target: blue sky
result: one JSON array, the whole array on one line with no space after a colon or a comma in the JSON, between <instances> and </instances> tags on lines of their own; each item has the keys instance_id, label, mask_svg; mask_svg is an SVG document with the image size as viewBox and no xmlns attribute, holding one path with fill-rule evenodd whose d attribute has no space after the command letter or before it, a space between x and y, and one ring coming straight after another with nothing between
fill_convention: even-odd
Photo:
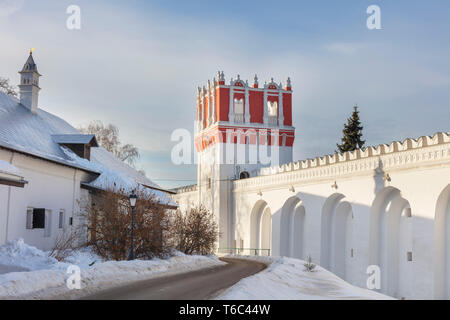
<instances>
[{"instance_id":1,"label":"blue sky","mask_svg":"<svg viewBox=\"0 0 450 320\"><path fill-rule=\"evenodd\" d=\"M130 1L0 0L0 75L18 83L18 70L22 67L30 47L36 47L35 58L43 75L41 82L40 106L77 126L99 119L119 125L123 142L138 145L142 155L139 164L154 181L165 187L195 183L196 166L174 166L170 160L170 151L174 144L170 140L171 131L178 128L194 129L196 87L203 84L220 70L224 70L227 80L239 73L242 78L251 80L256 72L262 81L273 78L278 82L292 77L294 93L294 125L296 129L294 160L332 153L341 136L341 130L355 103L359 104L367 144L372 145L449 130L450 106L450 1L363 1L231 1ZM70 32L66 27L66 9L71 3L81 6L82 30ZM366 26L366 9L372 3L381 7L382 30L368 30Z\"/></svg>"}]
</instances>

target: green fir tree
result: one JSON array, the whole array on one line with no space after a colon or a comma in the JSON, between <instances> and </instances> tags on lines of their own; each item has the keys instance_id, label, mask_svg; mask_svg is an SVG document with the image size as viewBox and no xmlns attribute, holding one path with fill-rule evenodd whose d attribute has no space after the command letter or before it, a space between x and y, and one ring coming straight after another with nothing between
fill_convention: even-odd
<instances>
[{"instance_id":1,"label":"green fir tree","mask_svg":"<svg viewBox=\"0 0 450 320\"><path fill-rule=\"evenodd\" d=\"M347 119L347 124L344 124L342 144L337 144L338 149L341 153L349 151L353 151L363 147L365 143L365 140L362 140L362 133L363 127L360 120L359 115L358 107L355 106L351 117Z\"/></svg>"}]
</instances>

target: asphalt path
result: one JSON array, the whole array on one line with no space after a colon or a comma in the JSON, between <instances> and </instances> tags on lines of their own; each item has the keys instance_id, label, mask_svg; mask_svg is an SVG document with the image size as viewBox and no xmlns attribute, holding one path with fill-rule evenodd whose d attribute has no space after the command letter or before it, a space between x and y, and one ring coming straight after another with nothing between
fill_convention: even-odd
<instances>
[{"instance_id":1,"label":"asphalt path","mask_svg":"<svg viewBox=\"0 0 450 320\"><path fill-rule=\"evenodd\" d=\"M85 300L199 300L210 299L216 296L242 279L257 273L266 268L265 264L253 261L227 258L221 258L221 260L228 263L223 266L208 268L190 272L136 282L127 285L106 290L81 298Z\"/></svg>"}]
</instances>

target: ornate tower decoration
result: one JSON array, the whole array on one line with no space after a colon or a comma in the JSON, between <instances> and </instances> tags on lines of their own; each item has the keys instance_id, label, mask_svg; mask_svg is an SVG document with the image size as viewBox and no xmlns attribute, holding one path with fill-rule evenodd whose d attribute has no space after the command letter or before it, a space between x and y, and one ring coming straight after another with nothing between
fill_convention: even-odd
<instances>
[{"instance_id":1,"label":"ornate tower decoration","mask_svg":"<svg viewBox=\"0 0 450 320\"><path fill-rule=\"evenodd\" d=\"M41 76L37 70L37 66L33 58L33 49L31 49L30 54L23 68L19 73L21 76L20 85L19 83L20 93L20 103L28 109L33 113L37 113L38 109L38 101L40 88L39 85L39 79Z\"/></svg>"},{"instance_id":2,"label":"ornate tower decoration","mask_svg":"<svg viewBox=\"0 0 450 320\"><path fill-rule=\"evenodd\" d=\"M292 162L292 148L295 137L295 129L292 125L292 92L290 78L284 87L273 80L261 86L256 74L251 82L242 80L240 74L226 82L224 71L218 71L216 80L208 81L207 86L198 88L197 95L197 130L195 140L198 158L197 178L198 182L198 202L213 212L219 223L219 230L221 234L219 241L219 248L235 247L233 229L234 214L230 194L233 180L250 178L257 175L261 168L279 165Z\"/></svg>"},{"instance_id":3,"label":"ornate tower decoration","mask_svg":"<svg viewBox=\"0 0 450 320\"><path fill-rule=\"evenodd\" d=\"M235 78L231 78L229 84L226 84L224 72L220 70L217 74L217 80L208 81L208 85L198 90L197 99L197 108L198 132L196 136L196 147L198 152L203 152L212 145L218 144L247 144L250 148L255 147L259 150L259 146L278 146L280 154L279 161L269 165L279 165L292 162L292 148L295 137L295 129L292 125L292 90L291 81L288 77L284 86L280 83L276 83L273 78L260 87L257 75L256 74L250 86L248 81L243 81L239 75ZM222 159L217 159L216 163L243 165L252 161L239 163ZM258 156L251 170L258 169L263 166Z\"/></svg>"}]
</instances>

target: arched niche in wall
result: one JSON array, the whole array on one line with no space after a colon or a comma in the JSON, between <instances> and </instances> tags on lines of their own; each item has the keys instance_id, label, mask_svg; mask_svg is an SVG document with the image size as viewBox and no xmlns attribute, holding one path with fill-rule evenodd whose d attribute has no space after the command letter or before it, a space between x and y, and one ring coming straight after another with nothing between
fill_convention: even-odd
<instances>
[{"instance_id":1,"label":"arched niche in wall","mask_svg":"<svg viewBox=\"0 0 450 320\"><path fill-rule=\"evenodd\" d=\"M321 223L321 266L331 271L343 279L347 279L350 275L350 270L352 254L353 214L352 208L349 202L344 201L345 197L343 194L337 193L332 195L326 200L322 210Z\"/></svg>"},{"instance_id":2,"label":"arched niche in wall","mask_svg":"<svg viewBox=\"0 0 450 320\"><path fill-rule=\"evenodd\" d=\"M306 210L298 196L293 196L286 201L283 206L281 211L280 230L280 255L283 256L299 258L303 258L304 238L304 227Z\"/></svg>"},{"instance_id":3,"label":"arched niche in wall","mask_svg":"<svg viewBox=\"0 0 450 320\"><path fill-rule=\"evenodd\" d=\"M434 261L434 295L436 299L450 299L450 183L442 192L438 198L436 205L436 209L434 223L435 236Z\"/></svg>"},{"instance_id":4,"label":"arched niche in wall","mask_svg":"<svg viewBox=\"0 0 450 320\"><path fill-rule=\"evenodd\" d=\"M272 244L272 222L271 211L267 203L263 200L259 200L253 207L250 218L250 247L253 249L269 249L271 252ZM267 254L267 251L260 251L260 254Z\"/></svg>"},{"instance_id":5,"label":"arched niche in wall","mask_svg":"<svg viewBox=\"0 0 450 320\"><path fill-rule=\"evenodd\" d=\"M399 298L407 297L411 294L412 272L412 261L413 257L412 246L412 212L409 202L403 198L399 189L392 187L386 187L378 193L371 207L370 226L370 233L369 264L379 266L381 273L381 287L380 291L388 295Z\"/></svg>"}]
</instances>

